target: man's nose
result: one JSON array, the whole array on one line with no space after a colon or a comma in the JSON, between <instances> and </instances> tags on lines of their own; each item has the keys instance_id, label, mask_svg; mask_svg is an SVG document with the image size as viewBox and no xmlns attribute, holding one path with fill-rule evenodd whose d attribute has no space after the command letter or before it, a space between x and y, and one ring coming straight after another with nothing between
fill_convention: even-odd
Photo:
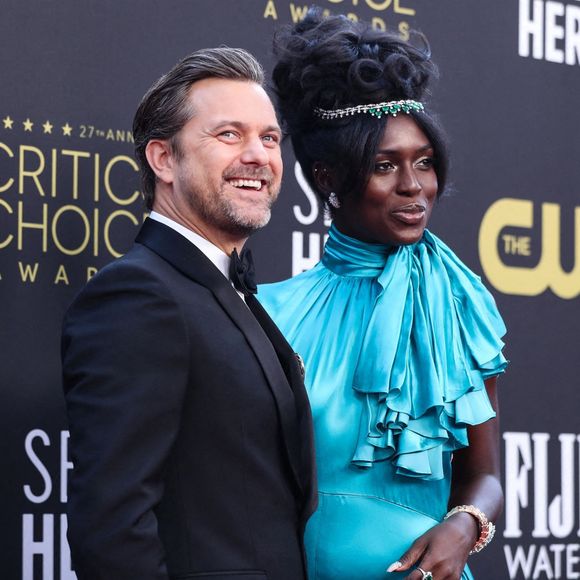
<instances>
[{"instance_id":1,"label":"man's nose","mask_svg":"<svg viewBox=\"0 0 580 580\"><path fill-rule=\"evenodd\" d=\"M242 163L249 164L253 164L261 166L267 165L269 162L270 156L261 138L255 138L245 142L243 150L240 159Z\"/></svg>"}]
</instances>

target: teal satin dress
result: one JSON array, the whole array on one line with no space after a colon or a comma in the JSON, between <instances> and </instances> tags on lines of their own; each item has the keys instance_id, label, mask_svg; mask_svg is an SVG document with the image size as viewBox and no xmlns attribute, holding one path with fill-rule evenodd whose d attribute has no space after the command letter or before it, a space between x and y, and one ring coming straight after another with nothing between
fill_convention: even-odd
<instances>
[{"instance_id":1,"label":"teal satin dress","mask_svg":"<svg viewBox=\"0 0 580 580\"><path fill-rule=\"evenodd\" d=\"M386 573L386 568L403 554L417 537L441 521L446 511L450 490L452 451L468 445L467 426L481 423L495 416L482 381L503 371L507 363L501 352L505 327L491 296L478 279L438 238L426 230L419 244L398 247L370 244L345 236L332 225L321 262L311 270L283 282L260 286L257 296L306 365L306 384L313 412L319 484L319 507L307 525L305 540L310 580L364 580L400 578L409 573ZM467 568L462 578L473 578Z\"/></svg>"}]
</instances>

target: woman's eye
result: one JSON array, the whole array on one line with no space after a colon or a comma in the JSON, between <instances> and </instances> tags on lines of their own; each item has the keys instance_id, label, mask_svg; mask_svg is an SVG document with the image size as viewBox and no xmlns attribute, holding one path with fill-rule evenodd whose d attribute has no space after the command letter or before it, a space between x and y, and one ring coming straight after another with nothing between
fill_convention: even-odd
<instances>
[{"instance_id":1,"label":"woman's eye","mask_svg":"<svg viewBox=\"0 0 580 580\"><path fill-rule=\"evenodd\" d=\"M433 157L426 157L419 160L418 163L419 166L425 168L430 168L434 166L434 162L435 162Z\"/></svg>"},{"instance_id":2,"label":"woman's eye","mask_svg":"<svg viewBox=\"0 0 580 580\"><path fill-rule=\"evenodd\" d=\"M380 172L387 172L392 170L396 167L395 166L392 162L388 161L382 161L375 164L375 171Z\"/></svg>"}]
</instances>

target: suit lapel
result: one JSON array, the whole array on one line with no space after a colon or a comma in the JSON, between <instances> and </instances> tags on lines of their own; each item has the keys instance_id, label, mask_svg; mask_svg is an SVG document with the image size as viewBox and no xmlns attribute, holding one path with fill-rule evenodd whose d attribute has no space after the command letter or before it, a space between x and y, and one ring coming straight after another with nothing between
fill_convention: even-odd
<instances>
[{"instance_id":1,"label":"suit lapel","mask_svg":"<svg viewBox=\"0 0 580 580\"><path fill-rule=\"evenodd\" d=\"M312 441L311 424L307 420L307 431L303 431L305 419L297 414L297 404L303 413L304 401L295 399L296 392L300 390L295 386L296 379L292 365L296 365L293 352L264 310L263 315L268 319L266 335L261 323L265 322L265 318L259 322L242 301L230 283L205 255L182 235L165 225L147 218L135 241L144 245L168 262L187 277L211 290L217 300L246 338L261 365L278 408L284 442L294 479L300 491L308 497L311 493L311 475L304 478L305 453L302 449L304 435ZM287 345L285 351L280 339ZM278 335L269 327L274 327Z\"/></svg>"},{"instance_id":2,"label":"suit lapel","mask_svg":"<svg viewBox=\"0 0 580 580\"><path fill-rule=\"evenodd\" d=\"M298 416L299 427L298 432L301 440L297 442L297 449L300 456L301 477L304 487L306 510L310 515L316 507L317 497L313 426L310 406L303 379L303 371L300 366L297 356L279 329L272 320L256 297L250 294L246 300L252 312L269 338L279 358L294 394L296 407L299 411Z\"/></svg>"}]
</instances>

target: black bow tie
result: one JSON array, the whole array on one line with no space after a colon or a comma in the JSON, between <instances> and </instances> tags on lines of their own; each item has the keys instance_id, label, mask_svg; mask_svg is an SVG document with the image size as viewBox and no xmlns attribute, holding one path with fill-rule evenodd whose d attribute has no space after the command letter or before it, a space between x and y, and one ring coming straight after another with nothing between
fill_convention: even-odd
<instances>
[{"instance_id":1,"label":"black bow tie","mask_svg":"<svg viewBox=\"0 0 580 580\"><path fill-rule=\"evenodd\" d=\"M244 248L239 256L235 248L231 255L229 273L230 278L235 288L246 296L257 293L257 287L254 279L255 271L251 251Z\"/></svg>"}]
</instances>

